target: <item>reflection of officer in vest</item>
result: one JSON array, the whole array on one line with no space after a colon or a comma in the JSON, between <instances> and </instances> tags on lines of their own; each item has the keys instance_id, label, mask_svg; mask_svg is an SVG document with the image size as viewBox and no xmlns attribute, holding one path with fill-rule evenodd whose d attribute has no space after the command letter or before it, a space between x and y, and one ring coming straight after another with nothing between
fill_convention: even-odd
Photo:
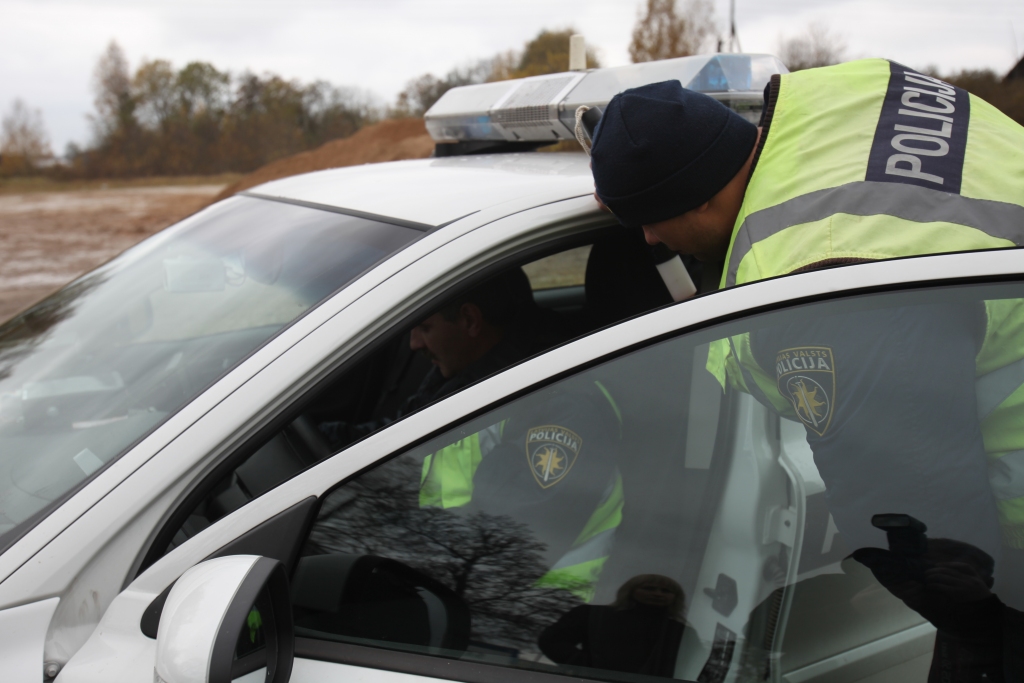
<instances>
[{"instance_id":1,"label":"reflection of officer in vest","mask_svg":"<svg viewBox=\"0 0 1024 683\"><path fill-rule=\"evenodd\" d=\"M570 379L550 388L546 388L509 406L500 421L428 456L423 466L420 505L456 509L469 515L475 512L505 516L528 527L533 539L543 544L548 571L540 580L540 585L570 590L582 598L589 599L612 546L615 531L621 522L624 498L617 462L622 417L610 394L598 381Z\"/></svg>"},{"instance_id":2,"label":"reflection of officer in vest","mask_svg":"<svg viewBox=\"0 0 1024 683\"><path fill-rule=\"evenodd\" d=\"M622 419L610 393L597 382L566 382L517 403L499 423L457 442L428 457L423 467L420 500L423 507L460 508L459 512L505 515L529 527L534 539L544 544L549 570L541 580L544 585L568 589L583 597L589 596L606 559L623 510L623 490L615 460ZM532 294L527 277L516 267L459 296L411 330L410 347L427 355L434 365L415 394L407 399L394 417L352 426L341 422L321 423L320 428L336 447L380 428L394 420L522 360L539 346L530 336L540 332L531 316Z\"/></svg>"},{"instance_id":3,"label":"reflection of officer in vest","mask_svg":"<svg viewBox=\"0 0 1024 683\"><path fill-rule=\"evenodd\" d=\"M771 78L759 128L713 100L668 81L625 91L610 101L593 136L592 162L597 196L625 225L643 229L647 240L702 259L706 269L721 268L720 286L730 286L774 276L837 265L920 254L1024 245L1024 157L1005 153L1024 146L1024 130L983 101L941 81L885 60L866 60ZM872 513L904 512L924 520L939 536L969 542L996 557L996 588L1011 591L1024 565L1024 338L1024 306L1018 299L971 305L939 303L816 320L799 320L713 344L707 369L805 426L838 528L852 547L881 545L881 533L869 526Z\"/></svg>"}]
</instances>

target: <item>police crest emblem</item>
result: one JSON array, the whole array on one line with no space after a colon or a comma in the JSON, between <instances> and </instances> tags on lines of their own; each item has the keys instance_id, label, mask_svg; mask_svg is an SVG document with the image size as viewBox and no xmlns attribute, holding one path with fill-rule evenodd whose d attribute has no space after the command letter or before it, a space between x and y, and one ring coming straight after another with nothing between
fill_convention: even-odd
<instances>
[{"instance_id":1,"label":"police crest emblem","mask_svg":"<svg viewBox=\"0 0 1024 683\"><path fill-rule=\"evenodd\" d=\"M828 429L833 415L835 402L835 365L832 349L828 347L809 346L786 349L778 352L776 360L777 388L782 395L791 401L796 415L806 427L820 436L824 435Z\"/></svg>"},{"instance_id":2,"label":"police crest emblem","mask_svg":"<svg viewBox=\"0 0 1024 683\"><path fill-rule=\"evenodd\" d=\"M545 489L553 486L565 478L579 455L582 445L582 439L574 432L563 427L554 425L546 425L529 429L526 438L526 454L530 468L538 484Z\"/></svg>"}]
</instances>

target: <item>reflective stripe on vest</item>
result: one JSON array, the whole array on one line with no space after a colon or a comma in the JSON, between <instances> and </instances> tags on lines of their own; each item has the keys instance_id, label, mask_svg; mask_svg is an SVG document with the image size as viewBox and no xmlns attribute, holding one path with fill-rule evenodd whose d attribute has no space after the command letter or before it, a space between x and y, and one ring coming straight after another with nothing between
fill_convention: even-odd
<instances>
[{"instance_id":1,"label":"reflective stripe on vest","mask_svg":"<svg viewBox=\"0 0 1024 683\"><path fill-rule=\"evenodd\" d=\"M604 499L592 515L573 545L537 583L538 586L560 588L571 592L587 603L593 598L600 573L610 554L617 528L621 524L624 505L623 484L621 474L617 472L605 495Z\"/></svg>"},{"instance_id":2,"label":"reflective stripe on vest","mask_svg":"<svg viewBox=\"0 0 1024 683\"><path fill-rule=\"evenodd\" d=\"M1024 206L988 200L973 199L910 185L863 181L809 193L746 216L736 233L724 279L724 286L732 286L749 280L781 275L811 263L837 257L890 258L911 254L923 254L1024 245ZM830 240L837 221L828 220L838 215L845 217L883 216L886 222L877 224L878 236L863 233L875 227L860 221L844 219L840 225L854 233L849 236L858 242L836 250L835 242L786 263L786 271L779 272L759 262L760 278L739 278L740 264L758 244L788 229L829 221L828 231ZM944 240L933 240L937 228L962 233ZM897 228L905 232L901 235L884 234ZM911 250L904 249L908 242L918 242ZM917 232L918 236L906 235L906 231ZM961 230L961 225L977 233ZM805 235L793 236L803 241Z\"/></svg>"}]
</instances>

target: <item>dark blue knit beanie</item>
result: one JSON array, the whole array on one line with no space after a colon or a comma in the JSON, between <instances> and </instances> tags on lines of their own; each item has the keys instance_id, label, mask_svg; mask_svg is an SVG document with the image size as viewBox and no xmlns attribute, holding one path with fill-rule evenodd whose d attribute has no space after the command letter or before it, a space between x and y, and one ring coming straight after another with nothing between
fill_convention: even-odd
<instances>
[{"instance_id":1,"label":"dark blue knit beanie","mask_svg":"<svg viewBox=\"0 0 1024 683\"><path fill-rule=\"evenodd\" d=\"M744 165L757 140L757 127L708 95L684 89L678 81L672 80L629 89L612 97L595 131L592 149L592 167L597 194L625 226L634 227L656 223L682 214L703 204L720 191Z\"/></svg>"}]
</instances>

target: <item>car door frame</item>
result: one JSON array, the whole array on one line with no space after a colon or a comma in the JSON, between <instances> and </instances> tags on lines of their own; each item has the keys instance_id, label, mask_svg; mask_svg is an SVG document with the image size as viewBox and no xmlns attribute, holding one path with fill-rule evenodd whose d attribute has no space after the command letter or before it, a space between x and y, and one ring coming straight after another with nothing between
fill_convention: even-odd
<instances>
[{"instance_id":1,"label":"car door frame","mask_svg":"<svg viewBox=\"0 0 1024 683\"><path fill-rule=\"evenodd\" d=\"M99 649L106 651L117 641L145 639L137 629L144 608L184 571L233 540L309 496L321 496L325 491L379 462L426 440L458 423L555 380L640 347L696 329L798 303L923 285L932 286L1019 279L1024 269L1024 254L1017 249L920 257L857 265L779 278L725 290L640 316L554 349L488 379L431 406L319 463L226 517L167 554L132 582L113 602L82 652L88 661ZM272 366L249 382L252 390L279 385L294 385L280 377L281 368ZM232 410L227 400L206 416L213 420L219 410ZM324 334L318 339L303 340L309 344L324 343ZM139 641L131 649L138 652L146 646Z\"/></svg>"}]
</instances>

